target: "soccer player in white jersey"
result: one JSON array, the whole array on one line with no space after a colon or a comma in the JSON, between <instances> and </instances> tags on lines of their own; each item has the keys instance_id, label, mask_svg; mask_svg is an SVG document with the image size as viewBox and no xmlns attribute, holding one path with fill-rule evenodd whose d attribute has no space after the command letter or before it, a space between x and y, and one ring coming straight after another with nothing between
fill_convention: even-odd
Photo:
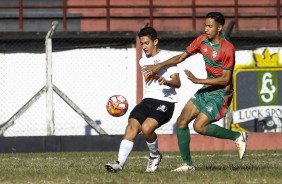
<instances>
[{"instance_id":1,"label":"soccer player in white jersey","mask_svg":"<svg viewBox=\"0 0 282 184\"><path fill-rule=\"evenodd\" d=\"M181 86L179 75L178 66L173 66L165 67L159 70L156 74L144 76L145 83L145 89L142 101L134 107L129 116L128 122L123 139L121 142L118 154L118 159L105 165L106 170L110 172L117 172L122 170L129 155L133 148L135 137L141 132L142 132L146 140L149 150L149 157L146 172L155 172L162 158L162 154L158 151L158 142L157 135L155 132L156 129L169 121L172 117L177 100L177 94L175 89ZM145 55L139 61L140 66L157 64L166 60L173 56L169 53L159 49L157 33L155 29L151 27L147 27L142 29L141 29L138 35L143 50Z\"/></svg>"}]
</instances>

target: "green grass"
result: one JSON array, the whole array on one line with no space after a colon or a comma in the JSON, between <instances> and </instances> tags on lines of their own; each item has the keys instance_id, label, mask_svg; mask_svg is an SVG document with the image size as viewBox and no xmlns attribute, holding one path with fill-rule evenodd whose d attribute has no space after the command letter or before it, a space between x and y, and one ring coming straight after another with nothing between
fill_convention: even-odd
<instances>
[{"instance_id":1,"label":"green grass","mask_svg":"<svg viewBox=\"0 0 282 184\"><path fill-rule=\"evenodd\" d=\"M175 184L182 183L195 183L204 184L208 183L215 184L228 184L232 183L236 184L247 183L251 184L272 183L282 183L282 150L278 151L249 151L244 159L240 161L236 152L192 152L192 155L196 171L188 173L171 173L170 170L176 168L181 162L180 153L164 152L163 155L164 157L157 172L153 173L144 173L146 167L148 152L132 152L123 171L119 173L109 173L105 171L104 164L108 162L116 159L117 152L58 153L37 153L17 154L13 153L9 154L0 154L0 183L28 183L45 184L52 183L56 184L67 183L89 183L93 184L108 183L119 183L123 184L132 183L137 184L141 183L145 184L152 183L160 184L164 183L167 184L171 183Z\"/></svg>"}]
</instances>

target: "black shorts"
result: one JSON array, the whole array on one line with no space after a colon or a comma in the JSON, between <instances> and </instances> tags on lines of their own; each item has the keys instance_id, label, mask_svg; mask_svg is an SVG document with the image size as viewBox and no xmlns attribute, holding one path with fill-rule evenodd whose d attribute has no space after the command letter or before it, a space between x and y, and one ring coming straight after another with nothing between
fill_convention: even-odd
<instances>
[{"instance_id":1,"label":"black shorts","mask_svg":"<svg viewBox=\"0 0 282 184\"><path fill-rule=\"evenodd\" d=\"M142 125L145 120L145 119L149 117L154 119L159 123L159 127L164 124L166 123L172 118L175 106L175 103L164 101L154 99L150 98L145 98L137 105L134 108L131 112L128 119L133 118L135 119Z\"/></svg>"}]
</instances>

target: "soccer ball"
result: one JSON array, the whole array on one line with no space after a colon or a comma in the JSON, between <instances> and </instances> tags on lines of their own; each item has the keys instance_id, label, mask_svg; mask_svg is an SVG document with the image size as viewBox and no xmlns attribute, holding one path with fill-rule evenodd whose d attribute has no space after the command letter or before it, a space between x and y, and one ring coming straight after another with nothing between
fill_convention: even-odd
<instances>
[{"instance_id":1,"label":"soccer ball","mask_svg":"<svg viewBox=\"0 0 282 184\"><path fill-rule=\"evenodd\" d=\"M126 98L124 96L120 95L114 95L112 96L111 96L107 102L107 103L106 107L109 114L115 117L119 117L123 115L127 112L128 108L128 102Z\"/></svg>"}]
</instances>

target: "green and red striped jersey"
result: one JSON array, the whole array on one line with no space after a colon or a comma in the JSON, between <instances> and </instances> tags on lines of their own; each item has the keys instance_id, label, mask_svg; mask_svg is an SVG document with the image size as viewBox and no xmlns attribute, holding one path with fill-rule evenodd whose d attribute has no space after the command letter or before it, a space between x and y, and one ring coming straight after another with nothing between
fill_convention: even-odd
<instances>
[{"instance_id":1,"label":"green and red striped jersey","mask_svg":"<svg viewBox=\"0 0 282 184\"><path fill-rule=\"evenodd\" d=\"M235 60L235 49L232 43L225 39L223 34L221 34L220 41L218 44L211 44L206 34L203 34L199 36L188 46L187 45L186 52L187 52L192 55L199 53L201 53L205 62L205 66L207 73L207 77L210 78L215 78L221 76L223 70L234 70ZM228 93L233 91L233 86L232 81L226 86L210 86L208 87L219 89L225 89L224 91Z\"/></svg>"}]
</instances>

